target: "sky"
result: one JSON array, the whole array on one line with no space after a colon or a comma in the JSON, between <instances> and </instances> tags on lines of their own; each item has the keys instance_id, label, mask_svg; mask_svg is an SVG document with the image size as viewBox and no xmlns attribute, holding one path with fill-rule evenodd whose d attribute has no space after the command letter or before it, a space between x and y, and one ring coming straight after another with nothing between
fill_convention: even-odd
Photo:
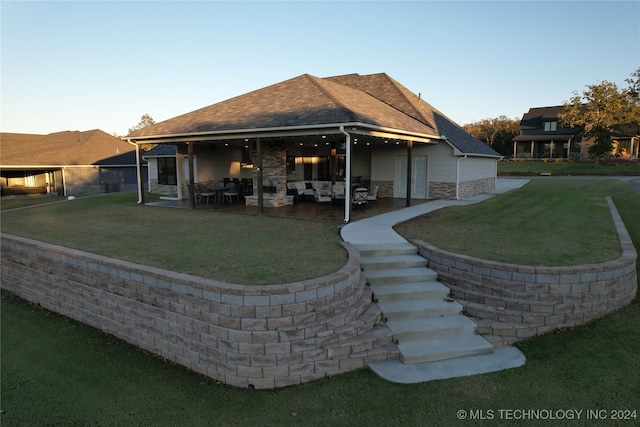
<instances>
[{"instance_id":1,"label":"sky","mask_svg":"<svg viewBox=\"0 0 640 427\"><path fill-rule=\"evenodd\" d=\"M59 131L100 129L110 134L125 135L146 113L158 122L307 73L319 77L355 73L362 74L386 73L460 125L501 116L518 119L532 107L560 105L590 85L606 80L626 88L625 80L640 67L640 2L636 0L618 1L192 1L0 1L0 132L45 134Z\"/></svg>"}]
</instances>

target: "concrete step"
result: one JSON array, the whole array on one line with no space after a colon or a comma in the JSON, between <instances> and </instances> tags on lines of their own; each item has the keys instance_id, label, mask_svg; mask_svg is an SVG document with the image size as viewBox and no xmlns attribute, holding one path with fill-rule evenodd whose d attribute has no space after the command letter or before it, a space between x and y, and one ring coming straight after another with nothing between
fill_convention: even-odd
<instances>
[{"instance_id":1,"label":"concrete step","mask_svg":"<svg viewBox=\"0 0 640 427\"><path fill-rule=\"evenodd\" d=\"M365 272L374 270L389 269L412 268L417 268L426 267L427 263L426 259L418 255L388 255L386 256L362 257L360 263Z\"/></svg>"},{"instance_id":2,"label":"concrete step","mask_svg":"<svg viewBox=\"0 0 640 427\"><path fill-rule=\"evenodd\" d=\"M434 316L441 316L461 314L463 306L452 299L446 298L430 298L428 299L418 299L397 301L381 302L378 303L383 312L383 317L386 321L404 319L420 318Z\"/></svg>"},{"instance_id":3,"label":"concrete step","mask_svg":"<svg viewBox=\"0 0 640 427\"><path fill-rule=\"evenodd\" d=\"M401 342L398 346L400 353L400 360L405 364L409 364L449 359L484 354L492 353L494 349L493 345L478 335L445 337L421 340Z\"/></svg>"},{"instance_id":4,"label":"concrete step","mask_svg":"<svg viewBox=\"0 0 640 427\"><path fill-rule=\"evenodd\" d=\"M390 359L369 363L369 368L383 379L396 383L411 384L435 380L453 378L488 373L519 367L525 364L526 358L518 348L510 346L495 348L493 353L484 354L444 360L411 364L404 364L396 359Z\"/></svg>"},{"instance_id":5,"label":"concrete step","mask_svg":"<svg viewBox=\"0 0 640 427\"><path fill-rule=\"evenodd\" d=\"M417 247L407 242L402 243L386 244L372 244L354 245L360 253L361 257L369 257L391 255L416 254L418 253Z\"/></svg>"},{"instance_id":6,"label":"concrete step","mask_svg":"<svg viewBox=\"0 0 640 427\"><path fill-rule=\"evenodd\" d=\"M379 285L372 285L371 288L374 294L374 298L381 302L385 302L416 299L443 298L448 296L450 292L449 288L437 281L431 281L427 282L414 282L397 284Z\"/></svg>"},{"instance_id":7,"label":"concrete step","mask_svg":"<svg viewBox=\"0 0 640 427\"><path fill-rule=\"evenodd\" d=\"M477 328L477 324L465 316L458 314L453 315L399 320L390 320L386 323L388 327L394 333L394 339L402 343L407 341L428 339L429 338L475 335Z\"/></svg>"},{"instance_id":8,"label":"concrete step","mask_svg":"<svg viewBox=\"0 0 640 427\"><path fill-rule=\"evenodd\" d=\"M365 274L368 282L373 285L380 285L397 283L420 282L436 281L438 276L436 272L427 268L399 268L401 269L377 270L367 271Z\"/></svg>"}]
</instances>

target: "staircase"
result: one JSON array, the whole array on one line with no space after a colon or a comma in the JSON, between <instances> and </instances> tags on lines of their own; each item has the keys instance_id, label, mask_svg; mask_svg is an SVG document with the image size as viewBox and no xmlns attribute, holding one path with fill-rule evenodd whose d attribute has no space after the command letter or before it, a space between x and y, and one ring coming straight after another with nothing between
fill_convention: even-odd
<instances>
[{"instance_id":1,"label":"staircase","mask_svg":"<svg viewBox=\"0 0 640 427\"><path fill-rule=\"evenodd\" d=\"M374 300L382 310L385 323L393 333L395 342L400 352L400 361L405 365L433 362L469 356L489 354L494 352L493 345L477 334L477 325L462 314L463 306L449 297L449 289L437 280L437 274L426 267L426 260L417 254L417 248L408 242L380 245L356 245L361 255L361 265L373 292Z\"/></svg>"}]
</instances>

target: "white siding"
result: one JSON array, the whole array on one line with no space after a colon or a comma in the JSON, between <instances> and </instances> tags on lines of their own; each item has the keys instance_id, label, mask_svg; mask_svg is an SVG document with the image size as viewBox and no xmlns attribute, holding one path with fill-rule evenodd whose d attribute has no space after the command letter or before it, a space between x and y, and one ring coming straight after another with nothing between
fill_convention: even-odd
<instances>
[{"instance_id":1,"label":"white siding","mask_svg":"<svg viewBox=\"0 0 640 427\"><path fill-rule=\"evenodd\" d=\"M429 182L456 182L456 164L457 158L453 156L453 150L447 143L439 143L437 144L431 145L414 150L415 154L426 154L429 156L428 160Z\"/></svg>"},{"instance_id":2,"label":"white siding","mask_svg":"<svg viewBox=\"0 0 640 427\"><path fill-rule=\"evenodd\" d=\"M468 158L460 160L460 182L471 181L496 177L496 159L490 158L468 157Z\"/></svg>"},{"instance_id":3,"label":"white siding","mask_svg":"<svg viewBox=\"0 0 640 427\"><path fill-rule=\"evenodd\" d=\"M158 167L157 158L151 158L147 159L148 164L149 178L149 179L153 179L157 180L158 178Z\"/></svg>"},{"instance_id":4,"label":"white siding","mask_svg":"<svg viewBox=\"0 0 640 427\"><path fill-rule=\"evenodd\" d=\"M404 150L398 149L394 147L376 147L371 156L371 181L395 181L395 173L396 157L403 154L406 155L406 149Z\"/></svg>"}]
</instances>

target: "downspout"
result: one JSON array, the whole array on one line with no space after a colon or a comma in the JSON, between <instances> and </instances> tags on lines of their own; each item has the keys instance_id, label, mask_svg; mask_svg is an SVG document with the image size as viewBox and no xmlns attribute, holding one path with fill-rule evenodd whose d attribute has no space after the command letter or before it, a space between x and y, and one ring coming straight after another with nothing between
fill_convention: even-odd
<instances>
[{"instance_id":1,"label":"downspout","mask_svg":"<svg viewBox=\"0 0 640 427\"><path fill-rule=\"evenodd\" d=\"M459 189L460 183L460 161L464 159L467 159L468 155L464 153L464 156L457 159L456 178L456 200L460 200L460 193Z\"/></svg>"},{"instance_id":2,"label":"downspout","mask_svg":"<svg viewBox=\"0 0 640 427\"><path fill-rule=\"evenodd\" d=\"M138 204L144 204L143 184L142 179L143 176L141 166L141 155L140 148L138 144L134 143L129 139L124 140L131 145L135 146L136 152L136 171L137 175L138 199Z\"/></svg>"},{"instance_id":3,"label":"downspout","mask_svg":"<svg viewBox=\"0 0 640 427\"><path fill-rule=\"evenodd\" d=\"M344 223L348 223L350 220L351 192L351 141L350 134L344 130L344 126L341 125L339 128L340 132L346 136L346 157L345 161L346 165L345 169L345 204L344 219Z\"/></svg>"},{"instance_id":4,"label":"downspout","mask_svg":"<svg viewBox=\"0 0 640 427\"><path fill-rule=\"evenodd\" d=\"M67 195L67 189L65 171L66 167L63 166L61 170L62 174L63 188L63 195L66 199Z\"/></svg>"}]
</instances>

